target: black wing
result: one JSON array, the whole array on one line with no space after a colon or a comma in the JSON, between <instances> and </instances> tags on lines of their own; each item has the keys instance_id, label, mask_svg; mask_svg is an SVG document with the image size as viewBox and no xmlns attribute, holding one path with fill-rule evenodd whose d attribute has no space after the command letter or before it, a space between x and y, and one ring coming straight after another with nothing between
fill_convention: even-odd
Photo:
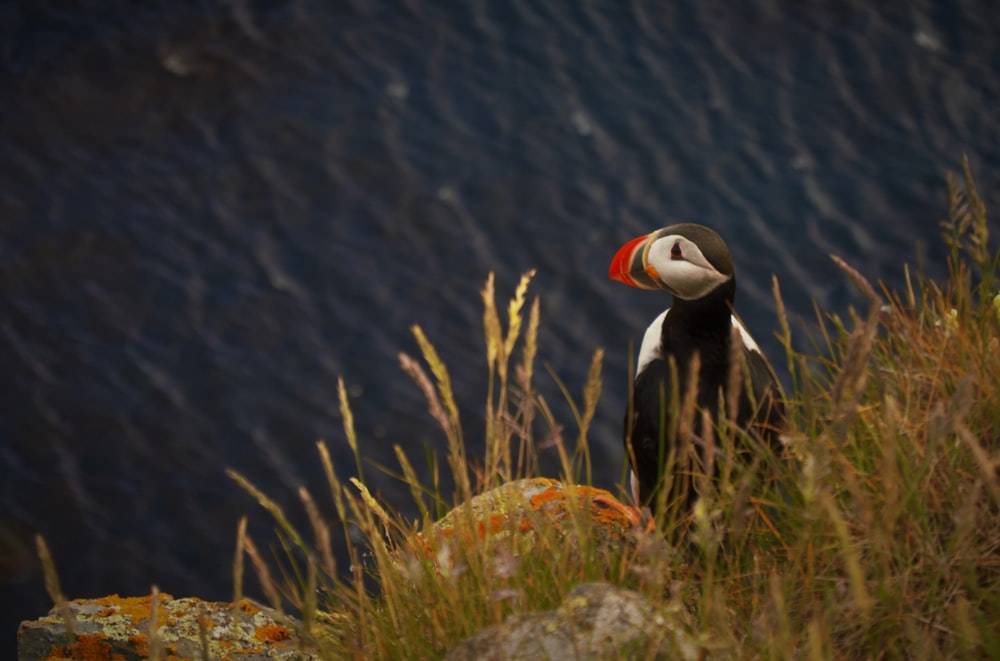
<instances>
[{"instance_id":1,"label":"black wing","mask_svg":"<svg viewBox=\"0 0 1000 661\"><path fill-rule=\"evenodd\" d=\"M670 407L672 383L668 362L661 358L650 361L634 380L631 410L626 412L624 436L627 455L638 483L639 506L649 505L664 476L666 466L676 434L671 431L674 423L670 415Z\"/></svg>"}]
</instances>

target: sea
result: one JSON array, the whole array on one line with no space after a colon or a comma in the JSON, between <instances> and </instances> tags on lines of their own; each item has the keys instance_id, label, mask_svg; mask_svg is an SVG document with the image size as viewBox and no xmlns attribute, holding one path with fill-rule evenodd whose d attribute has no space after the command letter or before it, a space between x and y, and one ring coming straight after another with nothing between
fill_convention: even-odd
<instances>
[{"instance_id":1,"label":"sea","mask_svg":"<svg viewBox=\"0 0 1000 661\"><path fill-rule=\"evenodd\" d=\"M36 558L35 535L43 535L70 598L163 593L230 599L237 524L243 515L259 548L278 547L273 520L226 472L237 470L305 525L297 490L308 487L326 516L334 516L316 445L326 442L342 480L358 473L337 401L341 378L354 416L364 476L387 505L416 517L409 490L399 479L393 445L401 446L426 479L430 455L444 456L445 438L417 385L400 367L400 353L421 359L412 326L420 326L448 366L473 462L481 451L488 383L481 292L492 272L502 316L522 274L534 270L527 303L538 297L541 315L535 383L571 452L580 434L563 390L579 404L593 353L603 349L602 393L588 436L595 484L618 492L623 474L622 427L631 358L647 324L670 302L667 294L630 289L607 278L609 261L625 241L675 222L698 222L716 229L729 244L737 270L737 310L786 380L771 278L776 278L802 350L817 314L847 316L868 304L829 257L836 254L867 278L896 289L905 283L904 265L940 281L948 274L939 223L947 217L946 177L967 157L988 209L1000 209L1000 6L995 1L721 0L150 0L13 0L0 5L0 645L12 651L18 622L44 615L51 605ZM541 422L535 431L545 475L560 476L553 432Z\"/></svg>"}]
</instances>

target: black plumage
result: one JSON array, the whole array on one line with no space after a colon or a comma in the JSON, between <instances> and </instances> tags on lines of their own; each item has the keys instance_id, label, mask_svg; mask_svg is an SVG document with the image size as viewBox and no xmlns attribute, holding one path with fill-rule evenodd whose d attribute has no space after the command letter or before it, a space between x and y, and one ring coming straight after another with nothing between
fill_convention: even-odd
<instances>
[{"instance_id":1,"label":"black plumage","mask_svg":"<svg viewBox=\"0 0 1000 661\"><path fill-rule=\"evenodd\" d=\"M670 474L669 456L684 445L677 435L679 421L671 416L670 400L684 401L693 357L698 356L699 368L695 401L698 412L707 411L714 422L720 418L719 403L728 401L732 357L741 355L737 385L740 389L735 423L775 447L785 418L780 387L768 362L733 311L736 283L729 249L716 232L696 224L673 225L627 243L616 255L610 268L611 277L634 287L665 290L674 295L673 305L650 326L642 343L630 406L625 419L625 446L632 470L632 491L637 505L656 508L658 491L665 478L674 478L668 500L682 498L688 507L695 497L694 483L687 474L701 469L676 462ZM694 415L691 442L702 462L705 435L701 415ZM671 375L671 359L676 365L676 379ZM732 342L740 342L740 351L734 353Z\"/></svg>"}]
</instances>

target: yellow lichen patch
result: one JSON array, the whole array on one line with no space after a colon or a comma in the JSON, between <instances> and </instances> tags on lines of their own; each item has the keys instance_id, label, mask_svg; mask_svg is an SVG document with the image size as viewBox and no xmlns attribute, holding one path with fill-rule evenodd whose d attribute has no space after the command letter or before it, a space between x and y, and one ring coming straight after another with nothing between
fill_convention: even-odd
<instances>
[{"instance_id":1,"label":"yellow lichen patch","mask_svg":"<svg viewBox=\"0 0 1000 661\"><path fill-rule=\"evenodd\" d=\"M233 619L233 604L223 602L207 602L194 598L175 599L169 595L160 593L157 603L156 630L155 639L149 634L151 601L150 596L127 598L114 595L97 599L77 600L69 603L80 631L93 631L95 626L99 633L83 634L70 646L65 645L65 627L60 614L54 612L39 621L37 626L23 628L44 641L46 649L51 649L48 659L61 658L90 661L99 659L103 661L128 658L147 658L155 653L154 644L160 647L162 657L169 661L198 658L207 652L210 658L237 658L243 655L277 652L281 648L295 648L295 632L274 618L279 614L245 600L239 603L240 620L237 626Z\"/></svg>"}]
</instances>

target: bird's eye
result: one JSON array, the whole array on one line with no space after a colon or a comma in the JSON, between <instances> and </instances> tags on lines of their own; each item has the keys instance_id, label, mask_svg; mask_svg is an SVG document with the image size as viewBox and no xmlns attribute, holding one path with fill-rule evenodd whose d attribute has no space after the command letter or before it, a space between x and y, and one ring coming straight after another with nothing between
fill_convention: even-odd
<instances>
[{"instance_id":1,"label":"bird's eye","mask_svg":"<svg viewBox=\"0 0 1000 661\"><path fill-rule=\"evenodd\" d=\"M679 242L675 242L670 251L670 257L673 259L682 259L683 257L682 251L680 247Z\"/></svg>"}]
</instances>

